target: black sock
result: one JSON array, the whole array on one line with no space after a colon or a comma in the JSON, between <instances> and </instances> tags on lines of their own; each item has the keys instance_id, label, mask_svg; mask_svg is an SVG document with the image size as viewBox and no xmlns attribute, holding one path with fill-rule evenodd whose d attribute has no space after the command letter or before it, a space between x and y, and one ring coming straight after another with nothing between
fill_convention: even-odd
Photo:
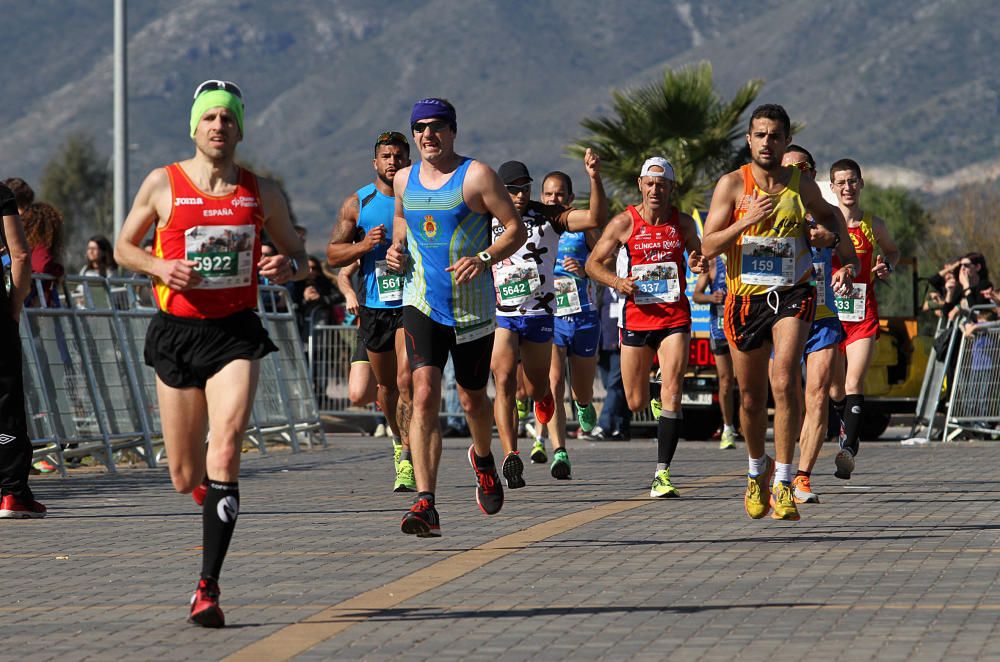
<instances>
[{"instance_id":1,"label":"black sock","mask_svg":"<svg viewBox=\"0 0 1000 662\"><path fill-rule=\"evenodd\" d=\"M680 423L682 419L682 413L663 410L658 420L657 441L657 463L669 466L676 450L679 441Z\"/></svg>"},{"instance_id":2,"label":"black sock","mask_svg":"<svg viewBox=\"0 0 1000 662\"><path fill-rule=\"evenodd\" d=\"M417 496L418 502L421 498L427 500L430 505L433 506L435 502L435 497L434 493L430 492L419 492Z\"/></svg>"},{"instance_id":3,"label":"black sock","mask_svg":"<svg viewBox=\"0 0 1000 662\"><path fill-rule=\"evenodd\" d=\"M796 475L796 477L802 476L807 477L807 478L811 476L811 472L804 471L800 470L797 470Z\"/></svg>"},{"instance_id":4,"label":"black sock","mask_svg":"<svg viewBox=\"0 0 1000 662\"><path fill-rule=\"evenodd\" d=\"M829 401L828 418L827 438L835 439L839 436L841 423L842 423L846 404L846 399L836 401L831 398Z\"/></svg>"},{"instance_id":5,"label":"black sock","mask_svg":"<svg viewBox=\"0 0 1000 662\"><path fill-rule=\"evenodd\" d=\"M495 461L492 453L491 453L484 457L479 457L473 450L473 454L475 461L476 467L480 469L485 469L490 468L495 466Z\"/></svg>"},{"instance_id":6,"label":"black sock","mask_svg":"<svg viewBox=\"0 0 1000 662\"><path fill-rule=\"evenodd\" d=\"M410 450L402 450L400 456L399 461L411 461L412 463L412 458Z\"/></svg>"},{"instance_id":7,"label":"black sock","mask_svg":"<svg viewBox=\"0 0 1000 662\"><path fill-rule=\"evenodd\" d=\"M202 578L210 578L218 580L221 570L235 527L239 511L239 491L238 482L227 483L209 479L203 507L203 557Z\"/></svg>"},{"instance_id":8,"label":"black sock","mask_svg":"<svg viewBox=\"0 0 1000 662\"><path fill-rule=\"evenodd\" d=\"M846 397L844 416L845 436L846 434L845 447L849 448L856 456L859 448L860 424L863 415L864 403L864 394L853 394Z\"/></svg>"}]
</instances>

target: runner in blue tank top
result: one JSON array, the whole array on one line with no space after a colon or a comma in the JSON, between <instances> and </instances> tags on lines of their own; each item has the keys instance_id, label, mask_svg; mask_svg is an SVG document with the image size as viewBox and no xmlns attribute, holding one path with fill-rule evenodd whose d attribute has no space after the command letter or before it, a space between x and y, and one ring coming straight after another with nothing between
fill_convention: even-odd
<instances>
[{"instance_id":1,"label":"runner in blue tank top","mask_svg":"<svg viewBox=\"0 0 1000 662\"><path fill-rule=\"evenodd\" d=\"M388 230L392 225L395 209L393 183L396 173L410 164L408 141L402 133L390 131L379 135L375 143L373 163L376 179L345 199L327 249L327 261L331 266L343 268L359 260L363 297L360 313L359 340L364 343L373 373L378 384L377 399L391 429L395 474L394 492L413 492L416 488L408 434L411 405L410 374L402 333L402 291L400 275L388 270L385 261L389 243Z\"/></svg>"},{"instance_id":2,"label":"runner in blue tank top","mask_svg":"<svg viewBox=\"0 0 1000 662\"><path fill-rule=\"evenodd\" d=\"M473 439L468 458L477 478L476 499L485 514L496 514L503 505L503 492L490 448L493 420L486 390L495 329L495 306L490 264L508 258L526 239L525 228L497 174L486 165L454 152L457 121L454 107L447 100L431 98L416 102L410 115L411 131L422 160L400 171L394 183L396 201L392 245L387 254L388 266L403 276L403 322L406 348L412 373L414 397L410 433L418 493L417 501L400 524L403 532L424 537L441 535L434 495L442 447L440 420L442 370L451 354L460 398ZM491 243L491 221L498 218L504 231Z\"/></svg>"},{"instance_id":3,"label":"runner in blue tank top","mask_svg":"<svg viewBox=\"0 0 1000 662\"><path fill-rule=\"evenodd\" d=\"M723 420L723 428L719 445L720 449L736 449L736 435L734 421L735 406L733 399L733 390L735 383L732 359L727 341L722 327L724 306L727 293L726 280L726 265L722 256L718 256L710 262L709 269L698 277L693 294L694 303L710 305L710 343L712 352L715 358L718 382L718 397Z\"/></svg>"},{"instance_id":4,"label":"runner in blue tank top","mask_svg":"<svg viewBox=\"0 0 1000 662\"><path fill-rule=\"evenodd\" d=\"M562 404L566 389L566 362L570 362L571 393L581 433L589 433L596 424L596 413L593 403L593 386L597 365L597 352L600 340L600 317L596 306L594 284L586 275L584 267L591 248L599 237L599 230L565 232L560 236L554 273L556 296L553 345L549 370L550 388L557 404L555 414L548 424L548 431L552 444L554 457L552 471L554 476L559 458L556 449L564 448L566 443L566 412ZM546 175L542 182L541 201L549 205L570 205L575 198L571 179L565 172L553 171ZM544 443L537 439L531 453L531 461L544 463L547 459Z\"/></svg>"}]
</instances>

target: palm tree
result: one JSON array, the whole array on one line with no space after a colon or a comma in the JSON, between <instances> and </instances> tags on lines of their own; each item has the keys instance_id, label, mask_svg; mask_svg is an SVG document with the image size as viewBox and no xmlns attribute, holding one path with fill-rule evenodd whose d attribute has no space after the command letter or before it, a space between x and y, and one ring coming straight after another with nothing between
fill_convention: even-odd
<instances>
[{"instance_id":1,"label":"palm tree","mask_svg":"<svg viewBox=\"0 0 1000 662\"><path fill-rule=\"evenodd\" d=\"M612 92L614 116L584 119L580 123L590 134L568 146L568 153L581 159L588 145L600 154L612 212L619 211L637 197L636 178L645 159L654 155L666 156L674 166L677 186L673 199L674 204L687 213L706 204L706 196L720 175L746 161L745 144L742 140L746 130L740 118L756 98L763 84L762 80L754 79L744 84L730 101L724 101L714 89L711 63L703 63L674 70L666 69L662 81L631 90Z\"/></svg>"}]
</instances>

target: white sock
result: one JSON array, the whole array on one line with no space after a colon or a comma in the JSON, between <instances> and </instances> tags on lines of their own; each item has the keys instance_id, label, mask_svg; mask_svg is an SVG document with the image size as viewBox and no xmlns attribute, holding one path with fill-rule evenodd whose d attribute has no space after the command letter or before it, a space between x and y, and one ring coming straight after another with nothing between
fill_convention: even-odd
<instances>
[{"instance_id":1,"label":"white sock","mask_svg":"<svg viewBox=\"0 0 1000 662\"><path fill-rule=\"evenodd\" d=\"M661 463L657 463L656 473L654 473L654 477L661 471L668 469L668 465Z\"/></svg>"},{"instance_id":2,"label":"white sock","mask_svg":"<svg viewBox=\"0 0 1000 662\"><path fill-rule=\"evenodd\" d=\"M735 427L731 424L724 424L724 432L735 432Z\"/></svg>"},{"instance_id":3,"label":"white sock","mask_svg":"<svg viewBox=\"0 0 1000 662\"><path fill-rule=\"evenodd\" d=\"M766 454L758 458L749 457L749 468L748 472L750 476L756 477L761 473L765 466L765 462Z\"/></svg>"},{"instance_id":4,"label":"white sock","mask_svg":"<svg viewBox=\"0 0 1000 662\"><path fill-rule=\"evenodd\" d=\"M773 485L776 486L781 482L787 483L791 482L793 472L791 463L788 464L776 463L776 467L774 475Z\"/></svg>"}]
</instances>

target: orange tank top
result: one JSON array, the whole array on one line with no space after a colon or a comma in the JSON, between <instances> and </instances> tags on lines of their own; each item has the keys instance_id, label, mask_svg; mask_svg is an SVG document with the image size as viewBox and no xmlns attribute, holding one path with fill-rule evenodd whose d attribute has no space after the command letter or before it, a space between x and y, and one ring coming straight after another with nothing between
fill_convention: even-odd
<instances>
[{"instance_id":1,"label":"orange tank top","mask_svg":"<svg viewBox=\"0 0 1000 662\"><path fill-rule=\"evenodd\" d=\"M157 305L163 312L180 317L216 319L257 307L257 264L261 256L260 234L264 219L256 174L240 168L236 188L230 195L212 196L198 189L177 162L165 167L170 180L172 201L170 217L165 225L156 227L154 254L162 259L186 259L198 262L196 269L204 280L195 288L180 292L169 288L158 280L154 282Z\"/></svg>"}]
</instances>

